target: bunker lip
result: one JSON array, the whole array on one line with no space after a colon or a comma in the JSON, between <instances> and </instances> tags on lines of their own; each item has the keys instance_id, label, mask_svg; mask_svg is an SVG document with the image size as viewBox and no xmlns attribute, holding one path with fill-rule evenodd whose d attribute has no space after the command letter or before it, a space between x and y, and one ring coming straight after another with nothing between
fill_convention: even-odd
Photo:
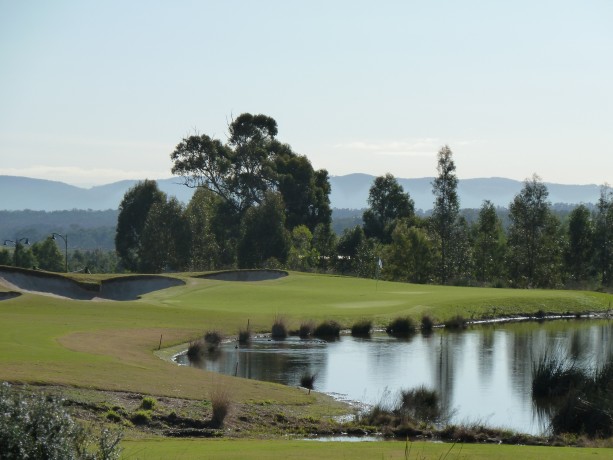
<instances>
[{"instance_id":1,"label":"bunker lip","mask_svg":"<svg viewBox=\"0 0 613 460\"><path fill-rule=\"evenodd\" d=\"M288 272L283 270L267 269L253 269L251 270L231 270L215 272L197 276L197 278L224 281L231 281L252 282L274 280L288 276Z\"/></svg>"},{"instance_id":2,"label":"bunker lip","mask_svg":"<svg viewBox=\"0 0 613 460\"><path fill-rule=\"evenodd\" d=\"M183 280L166 276L150 275L138 275L113 278L96 283L79 282L54 273L11 267L0 267L0 282L11 289L20 291L60 297L75 300L93 300L97 299L123 301L136 300L143 294L171 287L186 284Z\"/></svg>"}]
</instances>

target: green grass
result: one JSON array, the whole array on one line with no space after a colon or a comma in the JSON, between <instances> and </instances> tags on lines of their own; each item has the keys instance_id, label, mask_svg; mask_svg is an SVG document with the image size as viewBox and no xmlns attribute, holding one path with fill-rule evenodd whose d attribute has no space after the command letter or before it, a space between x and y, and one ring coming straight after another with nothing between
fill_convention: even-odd
<instances>
[{"instance_id":1,"label":"green grass","mask_svg":"<svg viewBox=\"0 0 613 460\"><path fill-rule=\"evenodd\" d=\"M155 356L162 337L162 349L201 337L206 330L218 330L227 335L236 334L237 328L248 321L253 333L269 331L275 317L283 316L289 329L297 329L303 322L333 320L347 326L365 318L382 327L395 317L408 316L418 321L425 314L440 322L459 314L467 318L531 313L541 310L550 313L604 311L610 308L611 295L580 291L518 290L417 285L312 274L292 273L287 278L253 283L219 281L184 277L188 284L148 294L138 301L76 301L47 296L28 294L0 302L0 381L59 384L69 387L132 391L157 397L166 396L208 400L212 387L223 385L235 401L270 401L298 409L305 417L331 415L343 410L326 396L280 385L210 373L188 367L179 367ZM213 457L244 458L245 453L284 459L293 446L300 446L300 457L339 458L341 449L345 458L404 458L404 444L389 443L333 444L250 441L126 441L127 458L201 458L204 447ZM471 452L466 458L492 458L481 453L496 449L496 458L511 458L497 454L511 448L503 446L464 446L463 454ZM523 458L544 458L530 454L538 448L525 448ZM431 458L439 458L441 451L439 445L425 445L435 450ZM573 452L586 456L590 450L566 450L566 454ZM555 458L557 449L547 450L547 458Z\"/></svg>"},{"instance_id":2,"label":"green grass","mask_svg":"<svg viewBox=\"0 0 613 460\"><path fill-rule=\"evenodd\" d=\"M0 380L63 383L71 385L140 391L150 394L181 394L185 396L202 397L206 392L189 383L200 372L193 369L180 369L153 356L162 335L162 347L186 342L214 329L230 335L248 319L253 332L269 331L275 317L281 314L291 328L298 328L301 322L331 320L347 325L367 317L376 326L386 325L393 317L409 316L418 320L425 313L441 321L461 313L466 318L493 315L507 315L544 310L548 312L581 312L607 309L611 298L608 294L579 291L519 290L430 286L385 282L344 277L293 273L288 277L273 281L251 283L190 279L187 285L167 289L146 295L141 300L125 302L99 301L76 301L29 294L0 302ZM176 386L174 374L186 382Z\"/></svg>"},{"instance_id":3,"label":"green grass","mask_svg":"<svg viewBox=\"0 0 613 460\"><path fill-rule=\"evenodd\" d=\"M310 459L323 460L350 459L354 460L389 459L405 460L405 442L400 441L355 443L345 442L288 441L282 440L272 442L264 440L195 440L153 440L123 441L125 459L165 459L182 460L206 458L231 460L236 459ZM515 460L519 457L523 460L594 459L607 459L612 453L607 449L585 448L494 445L475 444L455 445L444 443L416 442L409 445L410 449L408 459L437 460L444 458L452 459L491 460Z\"/></svg>"}]
</instances>

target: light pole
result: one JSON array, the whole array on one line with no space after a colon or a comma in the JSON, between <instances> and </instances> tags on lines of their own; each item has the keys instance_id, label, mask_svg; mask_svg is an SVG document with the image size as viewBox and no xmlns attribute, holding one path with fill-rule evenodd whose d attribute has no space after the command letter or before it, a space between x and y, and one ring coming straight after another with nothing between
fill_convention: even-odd
<instances>
[{"instance_id":1,"label":"light pole","mask_svg":"<svg viewBox=\"0 0 613 460\"><path fill-rule=\"evenodd\" d=\"M14 244L16 247L20 242L24 241L24 243L25 245L29 245L29 238L22 238L15 240L5 239L3 245L6 246L10 243Z\"/></svg>"},{"instance_id":2,"label":"light pole","mask_svg":"<svg viewBox=\"0 0 613 460\"><path fill-rule=\"evenodd\" d=\"M63 239L65 243L65 272L68 273L68 234L64 235L57 233L53 232L52 235L52 240L56 240L56 236L57 236Z\"/></svg>"}]
</instances>

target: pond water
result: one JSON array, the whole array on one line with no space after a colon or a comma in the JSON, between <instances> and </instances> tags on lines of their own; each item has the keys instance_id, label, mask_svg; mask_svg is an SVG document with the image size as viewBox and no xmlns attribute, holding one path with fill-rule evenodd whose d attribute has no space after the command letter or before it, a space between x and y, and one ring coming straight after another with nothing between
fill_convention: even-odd
<instances>
[{"instance_id":1,"label":"pond water","mask_svg":"<svg viewBox=\"0 0 613 460\"><path fill-rule=\"evenodd\" d=\"M255 338L249 346L236 347L236 343L224 344L219 351L209 353L199 363L190 363L185 354L177 356L176 362L230 375L298 386L304 373L316 374L314 389L344 399L371 404L390 401L398 396L400 390L424 385L439 392L445 408L453 412L452 422L480 422L492 427L507 428L526 433L539 434L546 430L548 421L534 409L531 398L532 365L546 350L564 355L576 360L578 364L593 369L613 358L613 320L558 320L541 323L529 322L475 326L461 332L436 331L428 336L418 334L408 339L397 339L380 332L369 338L354 338L346 335L332 342L291 338L281 341Z\"/></svg>"}]
</instances>

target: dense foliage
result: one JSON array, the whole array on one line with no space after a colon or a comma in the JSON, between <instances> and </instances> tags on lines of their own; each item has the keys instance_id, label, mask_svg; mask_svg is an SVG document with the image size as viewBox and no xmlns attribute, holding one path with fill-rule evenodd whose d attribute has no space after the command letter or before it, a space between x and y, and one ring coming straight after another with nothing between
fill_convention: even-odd
<instances>
[{"instance_id":1,"label":"dense foliage","mask_svg":"<svg viewBox=\"0 0 613 460\"><path fill-rule=\"evenodd\" d=\"M96 435L74 420L59 400L37 393L30 394L15 389L3 382L0 386L0 457L7 460L38 459L61 460L110 460L119 459L121 434L103 429L100 435Z\"/></svg>"}]
</instances>

